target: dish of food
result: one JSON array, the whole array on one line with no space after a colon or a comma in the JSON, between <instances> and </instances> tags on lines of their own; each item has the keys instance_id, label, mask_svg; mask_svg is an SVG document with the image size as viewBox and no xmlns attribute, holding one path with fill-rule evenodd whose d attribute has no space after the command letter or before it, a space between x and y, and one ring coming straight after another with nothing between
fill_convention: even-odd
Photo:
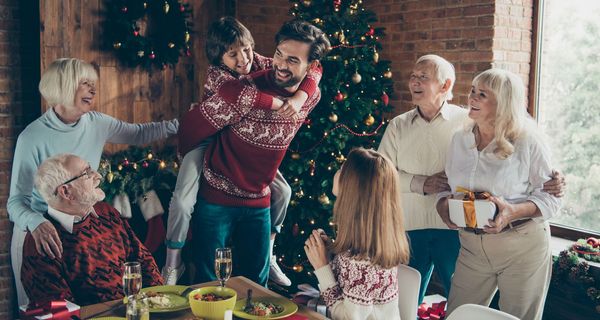
<instances>
[{"instance_id":1,"label":"dish of food","mask_svg":"<svg viewBox=\"0 0 600 320\"><path fill-rule=\"evenodd\" d=\"M239 300L236 304L233 312L235 316L244 319L277 319L284 318L297 312L298 306L290 300L284 298L266 297L253 297L249 307L246 306L246 299Z\"/></svg>"},{"instance_id":2,"label":"dish of food","mask_svg":"<svg viewBox=\"0 0 600 320\"><path fill-rule=\"evenodd\" d=\"M193 295L193 298L197 300L204 301L212 302L213 301L220 301L229 299L233 296L222 296L212 293L202 294L198 293Z\"/></svg>"},{"instance_id":3,"label":"dish of food","mask_svg":"<svg viewBox=\"0 0 600 320\"><path fill-rule=\"evenodd\" d=\"M141 292L145 293L148 298L149 308L150 313L164 313L182 310L190 308L188 297L181 296L181 293L188 288L187 286L177 285L165 285L163 286L158 286L145 288L141 289Z\"/></svg>"}]
</instances>

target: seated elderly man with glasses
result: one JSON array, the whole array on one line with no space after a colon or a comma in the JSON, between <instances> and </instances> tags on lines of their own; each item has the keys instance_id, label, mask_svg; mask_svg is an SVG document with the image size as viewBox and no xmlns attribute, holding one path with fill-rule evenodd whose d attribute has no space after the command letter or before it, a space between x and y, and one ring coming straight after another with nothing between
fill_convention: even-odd
<instances>
[{"instance_id":1,"label":"seated elderly man with glasses","mask_svg":"<svg viewBox=\"0 0 600 320\"><path fill-rule=\"evenodd\" d=\"M53 259L39 254L34 240L29 232L26 237L23 252L23 266L21 272L21 279L28 297L31 301L40 303L60 299L67 299L80 305L84 305L123 298L122 274L124 262L137 261L141 264L143 284L147 286L161 285L163 281L158 268L152 256L136 236L126 221L121 218L118 211L103 201L105 194L99 187L101 176L85 161L77 156L69 154L60 154L47 159L40 165L35 177L35 186L49 206L45 216L57 230L64 249L61 258Z\"/></svg>"}]
</instances>

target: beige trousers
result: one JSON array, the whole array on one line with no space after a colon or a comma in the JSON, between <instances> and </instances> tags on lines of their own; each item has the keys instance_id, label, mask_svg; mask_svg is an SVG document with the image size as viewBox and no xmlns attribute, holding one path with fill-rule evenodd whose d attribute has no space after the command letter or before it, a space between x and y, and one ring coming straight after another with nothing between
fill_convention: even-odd
<instances>
[{"instance_id":1,"label":"beige trousers","mask_svg":"<svg viewBox=\"0 0 600 320\"><path fill-rule=\"evenodd\" d=\"M499 290L500 296L499 304L500 310L511 314L523 320L538 320L542 318L544 304L550 281L552 265L551 252L549 244L550 238L550 230L547 222L540 223L533 221L524 224L498 234L484 234L478 235L465 231L459 231L461 247L453 279L448 301L448 312L450 313L460 305L471 303L488 306L496 291Z\"/></svg>"}]
</instances>

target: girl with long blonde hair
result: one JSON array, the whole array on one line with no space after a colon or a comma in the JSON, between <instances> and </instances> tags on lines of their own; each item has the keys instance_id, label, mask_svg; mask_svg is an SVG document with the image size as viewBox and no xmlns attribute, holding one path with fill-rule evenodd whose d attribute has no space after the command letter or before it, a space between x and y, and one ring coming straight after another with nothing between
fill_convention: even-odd
<instances>
[{"instance_id":1,"label":"girl with long blonde hair","mask_svg":"<svg viewBox=\"0 0 600 320\"><path fill-rule=\"evenodd\" d=\"M409 262L409 248L403 225L403 215L400 202L399 175L390 160L375 151L359 148L351 151L342 167L335 175L332 192L337 198L333 211L334 222L337 227L337 237L334 243L320 230L314 230L305 243L305 251L319 281L319 286L333 319L399 319L398 299L397 266ZM330 254L335 255L330 261Z\"/></svg>"}]
</instances>

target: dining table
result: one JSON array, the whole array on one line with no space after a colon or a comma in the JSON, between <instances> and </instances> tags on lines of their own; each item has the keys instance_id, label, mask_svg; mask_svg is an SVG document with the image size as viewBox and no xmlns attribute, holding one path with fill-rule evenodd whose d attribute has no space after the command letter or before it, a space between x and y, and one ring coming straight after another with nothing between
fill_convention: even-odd
<instances>
[{"instance_id":1,"label":"dining table","mask_svg":"<svg viewBox=\"0 0 600 320\"><path fill-rule=\"evenodd\" d=\"M226 284L227 287L233 289L237 292L237 300L245 299L247 294L248 289L252 289L252 293L253 299L261 297L284 298L283 296L260 285L242 276L236 276L229 279ZM81 319L87 319L111 317L125 317L125 309L122 300L116 300L81 307L80 314ZM201 319L194 316L191 309L189 309L166 313L151 313L150 319L175 319L188 320ZM303 305L298 305L298 310L294 315L281 319L292 319L296 320L309 319L328 319L321 314L309 309ZM220 285L218 281L215 281L192 285L189 287L197 288ZM238 319L235 315L233 319Z\"/></svg>"}]
</instances>

